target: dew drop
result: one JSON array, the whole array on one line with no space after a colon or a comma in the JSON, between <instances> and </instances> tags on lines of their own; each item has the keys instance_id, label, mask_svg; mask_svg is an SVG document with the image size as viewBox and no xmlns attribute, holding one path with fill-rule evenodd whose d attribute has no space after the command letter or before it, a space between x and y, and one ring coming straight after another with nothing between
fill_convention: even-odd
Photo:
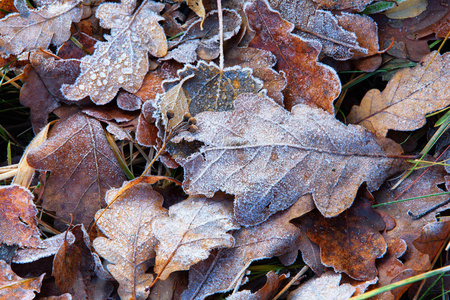
<instances>
[{"instance_id":1,"label":"dew drop","mask_svg":"<svg viewBox=\"0 0 450 300\"><path fill-rule=\"evenodd\" d=\"M80 84L79 87L80 90L84 90L85 88L86 87L82 84Z\"/></svg>"},{"instance_id":2,"label":"dew drop","mask_svg":"<svg viewBox=\"0 0 450 300\"><path fill-rule=\"evenodd\" d=\"M102 86L102 83L100 79L98 79L97 82L97 86L100 86L98 87Z\"/></svg>"},{"instance_id":3,"label":"dew drop","mask_svg":"<svg viewBox=\"0 0 450 300\"><path fill-rule=\"evenodd\" d=\"M100 76L104 78L105 76L106 78L106 73L102 71L101 73L100 71Z\"/></svg>"},{"instance_id":4,"label":"dew drop","mask_svg":"<svg viewBox=\"0 0 450 300\"><path fill-rule=\"evenodd\" d=\"M103 58L103 64L107 66L110 64L110 60L109 60L105 58L104 60Z\"/></svg>"},{"instance_id":5,"label":"dew drop","mask_svg":"<svg viewBox=\"0 0 450 300\"><path fill-rule=\"evenodd\" d=\"M95 75L94 73L90 75L90 79L93 80L95 80L97 78L96 73Z\"/></svg>"},{"instance_id":6,"label":"dew drop","mask_svg":"<svg viewBox=\"0 0 450 300\"><path fill-rule=\"evenodd\" d=\"M105 79L104 78L102 82L104 86L105 85L107 84L107 80Z\"/></svg>"},{"instance_id":7,"label":"dew drop","mask_svg":"<svg viewBox=\"0 0 450 300\"><path fill-rule=\"evenodd\" d=\"M124 81L124 77L123 76L119 76L118 79L118 83L122 84Z\"/></svg>"}]
</instances>

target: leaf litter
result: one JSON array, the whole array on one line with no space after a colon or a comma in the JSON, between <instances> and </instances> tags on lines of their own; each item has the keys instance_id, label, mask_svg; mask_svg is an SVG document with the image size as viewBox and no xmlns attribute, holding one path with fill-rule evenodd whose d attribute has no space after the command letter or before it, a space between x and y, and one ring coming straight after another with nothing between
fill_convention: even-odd
<instances>
[{"instance_id":1,"label":"leaf litter","mask_svg":"<svg viewBox=\"0 0 450 300\"><path fill-rule=\"evenodd\" d=\"M36 1L33 9L20 0L15 2L19 14L10 14L0 22L19 22L17 31L31 35L40 25L45 30L34 39L19 38L4 46L10 28L0 28L1 56L16 52L20 57L13 70L21 72L20 66L28 63L26 75L17 76L26 82L21 100L32 108L30 114L36 131L43 127L53 112L61 119L54 125L47 141L30 153L30 164L40 170L50 170L50 177L40 176L41 187L35 190L39 213L28 204L27 220L22 219L20 201L12 196L15 185L4 187L13 220L4 228L28 226L38 243L24 244L27 234L1 234L9 239L0 246L1 258L19 263L19 276L38 276L53 269L54 280L44 280L43 298L53 289L70 292L58 298L106 298L110 297L133 298L201 299L220 292L233 290L231 294L212 296L230 299L273 298L282 289L286 272L306 262L319 277L309 281L315 292L322 288L348 291L333 293L348 298L374 286L382 286L430 269L450 230L447 217L436 217L447 197L443 195L416 200L428 192L443 193L436 185L446 180L443 168L425 174L405 196L415 200L371 209L370 204L391 202L396 194L385 183L381 190L363 201L356 191L375 190L390 176L405 167L401 147L387 136L399 141L406 131L422 127L425 113L442 110L448 103L428 95L445 94L445 55L439 56L429 69L423 65L400 71L377 97L364 98L359 108L383 104L389 92L402 101L380 105L388 108L398 104L396 115L379 117L377 128L342 124L334 116L333 102L342 90L336 71L357 69L374 71L387 62L380 55L378 36L384 49L392 42L389 35L395 31L396 41L388 52L419 60L430 50L425 41L445 33L446 8L435 2L415 20L390 21L387 17L355 14L367 5L367 1L348 2L296 1L228 1L223 11L213 3L190 0L183 4L125 1L114 3ZM91 225L97 210L97 226L91 226L90 237L109 272L105 270L80 225L75 225L64 234L39 242L36 220L44 233L64 230L72 213L76 224ZM151 165L148 176L122 186L118 200L102 213L105 206L125 179L116 158L137 177L144 161L157 160L156 151L161 161ZM350 106L361 98L343 94L339 102L341 115L353 121ZM417 105L399 94L415 91L415 83L428 101ZM266 262L252 263L260 259L273 258L276 268L282 270L280 274L268 273ZM28 25L40 10L56 12L42 22ZM220 53L220 12L223 21L225 55L216 60ZM408 288L404 287L380 296L392 299L400 297ZM183 179L185 192L167 183ZM403 111L415 118L404 128ZM105 129L117 135L106 143ZM173 129L177 139L163 139ZM51 225L47 221L53 212L57 217ZM115 280L116 289L102 279ZM74 34L70 42L63 43L70 37L69 24ZM437 13L434 22L426 14ZM411 218L426 212L425 216L416 220ZM2 267L0 277L10 272ZM256 278L267 276L266 284ZM419 134L409 139L420 142ZM32 204L31 194L23 198ZM422 43L412 40L424 36ZM3 62L15 61L13 55ZM297 258L299 248L304 259ZM340 80L349 79L343 72Z\"/></svg>"}]
</instances>

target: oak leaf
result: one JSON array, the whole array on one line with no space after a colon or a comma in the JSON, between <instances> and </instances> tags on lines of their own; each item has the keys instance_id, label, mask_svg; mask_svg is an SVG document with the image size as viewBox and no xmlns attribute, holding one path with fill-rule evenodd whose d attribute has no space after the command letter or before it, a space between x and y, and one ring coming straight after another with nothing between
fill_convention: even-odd
<instances>
[{"instance_id":1,"label":"oak leaf","mask_svg":"<svg viewBox=\"0 0 450 300\"><path fill-rule=\"evenodd\" d=\"M57 60L53 57L47 57L40 52L32 51L29 58L31 64L26 66L24 73L27 74L27 79L20 91L20 103L25 106L30 107L31 112L31 120L35 133L39 132L47 123L48 114L49 114L60 105L60 102L67 102L67 100L62 94L60 90L62 84L72 84L78 75L80 70L79 65L79 61L75 60Z\"/></svg>"},{"instance_id":2,"label":"oak leaf","mask_svg":"<svg viewBox=\"0 0 450 300\"><path fill-rule=\"evenodd\" d=\"M450 104L450 91L446 88L447 82L450 77L450 70L449 65L450 59L450 55L446 54L437 56L428 68L426 67L433 57L435 53L429 53L417 66L412 69L406 68L397 72L389 82L382 93L377 89L369 90L362 100L360 106L354 106L346 119L351 123L361 125L374 132L382 136L386 136L388 130L411 131L421 127L426 123L425 114L444 108Z\"/></svg>"},{"instance_id":3,"label":"oak leaf","mask_svg":"<svg viewBox=\"0 0 450 300\"><path fill-rule=\"evenodd\" d=\"M157 13L163 9L164 5L150 0L144 1L135 12L136 0L123 0L122 3L103 3L98 7L96 15L100 20L100 25L105 28L111 29L111 35L106 36L106 41L96 43L93 55L83 57L81 61L81 73L74 84L62 86L62 91L67 98L73 100L79 100L89 95L96 104L105 104L111 101L117 93L121 87L131 93L137 92L141 86L148 69L148 53L157 57L161 57L167 54L167 42L162 27L157 23L163 18Z\"/></svg>"},{"instance_id":4,"label":"oak leaf","mask_svg":"<svg viewBox=\"0 0 450 300\"><path fill-rule=\"evenodd\" d=\"M146 184L140 184L128 189L102 214L103 210L98 211L96 217L98 227L107 237L97 237L93 243L95 250L104 258L111 263L106 268L119 283L118 293L122 299L146 299L149 293L146 289L153 282L153 275L146 273L148 266L146 261L156 256L154 249L157 241L152 232L152 224L155 219L166 214L166 209L162 207L163 198L160 194L152 190L151 186ZM105 200L110 203L119 190L115 189L108 192Z\"/></svg>"},{"instance_id":5,"label":"oak leaf","mask_svg":"<svg viewBox=\"0 0 450 300\"><path fill-rule=\"evenodd\" d=\"M340 284L341 279L342 275L331 271L323 274L322 276L309 280L294 291L289 294L287 299L290 300L303 300L301 299L318 300L326 299L333 300L346 300L350 298L357 289L348 283Z\"/></svg>"},{"instance_id":6,"label":"oak leaf","mask_svg":"<svg viewBox=\"0 0 450 300\"><path fill-rule=\"evenodd\" d=\"M187 270L193 265L204 259L208 258L210 250L216 248L229 248L234 246L234 239L227 231L241 228L234 219L232 202L226 197L216 197L209 199L202 197L191 197L183 201L170 207L168 216L157 219L153 224L153 233L158 240L158 243L155 249L156 253L156 258L154 271L159 274L162 280L165 280L171 272L182 270Z\"/></svg>"},{"instance_id":7,"label":"oak leaf","mask_svg":"<svg viewBox=\"0 0 450 300\"><path fill-rule=\"evenodd\" d=\"M183 81L182 87L188 100L190 114L194 116L201 112L210 110L213 111L219 111L232 110L234 107L234 102L237 96L244 93L256 93L262 89L262 82L258 79L252 76L252 69L237 66L226 68L222 71L213 63L208 64L202 60L195 66L188 65L177 73L180 79L164 81L163 86L164 90L168 91ZM168 97L160 100L160 102L166 99L166 101L171 100ZM160 107L168 104L160 103Z\"/></svg>"},{"instance_id":8,"label":"oak leaf","mask_svg":"<svg viewBox=\"0 0 450 300\"><path fill-rule=\"evenodd\" d=\"M266 222L252 227L244 227L233 233L235 239L235 243L234 247L227 249L221 249L215 252L207 259L191 267L189 271L189 283L188 288L182 295L181 299L185 300L190 299L204 299L207 295L211 295L215 293L228 291L237 286L241 285L241 280L240 276L252 261L283 255L297 249L297 242L300 232L297 227L288 222L292 219L300 216L310 211L313 207L312 203L306 203L303 201L298 201L290 210L271 216Z\"/></svg>"},{"instance_id":9,"label":"oak leaf","mask_svg":"<svg viewBox=\"0 0 450 300\"><path fill-rule=\"evenodd\" d=\"M290 113L268 98L250 94L242 94L235 100L235 111L225 112L204 112L196 115L198 130L193 134L185 132L174 138L174 143L183 139L190 141L199 141L205 144L198 153L193 154L184 165L185 175L183 186L186 192L192 195L197 194L212 195L215 191L220 190L236 195L235 204L235 214L240 224L251 225L260 223L276 212L288 208L302 195L312 193L316 206L325 217L335 216L350 207L361 183L366 182L370 190L377 189L390 174L396 172L402 161L393 157L401 153L401 147L389 139L376 137L359 126L346 126L324 111L299 104Z\"/></svg>"},{"instance_id":10,"label":"oak leaf","mask_svg":"<svg viewBox=\"0 0 450 300\"><path fill-rule=\"evenodd\" d=\"M40 48L46 49L50 44L59 45L70 38L70 31L71 23L80 21L82 15L81 0L70 0L68 1L54 1L51 5L47 5L34 10L29 10L26 17L18 13L13 13L0 20L0 50L4 55L15 54L21 54L22 52Z\"/></svg>"},{"instance_id":11,"label":"oak leaf","mask_svg":"<svg viewBox=\"0 0 450 300\"><path fill-rule=\"evenodd\" d=\"M181 63L193 63L199 59L207 60L209 61L219 57L220 51L218 20L218 11L211 11L206 16L205 20L199 20L191 24L179 41L174 42L170 42L169 46L174 49L170 50L166 56L161 60L168 60L173 59ZM239 32L241 24L241 18L235 10L223 9L223 37L224 41L227 41Z\"/></svg>"},{"instance_id":12,"label":"oak leaf","mask_svg":"<svg viewBox=\"0 0 450 300\"><path fill-rule=\"evenodd\" d=\"M37 220L36 218L37 210L33 202L34 196L28 189L15 184L13 185L0 187L0 244L5 243L9 245L18 245L21 247L36 247L40 245L40 234L37 227Z\"/></svg>"},{"instance_id":13,"label":"oak leaf","mask_svg":"<svg viewBox=\"0 0 450 300\"><path fill-rule=\"evenodd\" d=\"M231 66L238 65L242 67L247 67L253 70L253 75L263 81L263 87L267 92L267 96L271 98L281 105L283 105L284 101L282 92L285 88L287 83L284 72L279 73L272 69L276 64L277 61L275 56L271 52L260 49L248 47L235 47L227 51L225 59L225 66Z\"/></svg>"},{"instance_id":14,"label":"oak leaf","mask_svg":"<svg viewBox=\"0 0 450 300\"><path fill-rule=\"evenodd\" d=\"M375 260L381 257L385 254L387 247L386 243L380 232L385 229L385 224L381 216L370 206L370 202L359 199L360 201L355 202L351 208L334 218L325 218L317 212L310 213L308 217L314 220L313 225L308 229L307 234L312 241L320 246L321 261L326 266L333 267L336 272L344 272L352 278L362 281L371 280L377 278L377 270L375 264Z\"/></svg>"},{"instance_id":15,"label":"oak leaf","mask_svg":"<svg viewBox=\"0 0 450 300\"><path fill-rule=\"evenodd\" d=\"M30 300L35 298L35 292L39 293L45 273L38 277L34 278L22 278L15 274L12 270L10 266L4 260L0 260L0 299L10 300L17 299Z\"/></svg>"},{"instance_id":16,"label":"oak leaf","mask_svg":"<svg viewBox=\"0 0 450 300\"><path fill-rule=\"evenodd\" d=\"M74 223L81 223L88 227L93 220L95 212L105 205L104 198L106 191L112 187L119 186L126 178L111 148L106 139L102 126L98 121L83 114L67 112L68 115L63 116L50 131L50 138L38 147L29 152L28 163L37 170L50 170L51 174L45 185L45 191L43 195L43 207L51 211L56 211L57 216L68 222L72 219L69 214L73 214Z\"/></svg>"},{"instance_id":17,"label":"oak leaf","mask_svg":"<svg viewBox=\"0 0 450 300\"><path fill-rule=\"evenodd\" d=\"M289 111L295 104L302 103L322 108L332 114L334 111L333 102L339 94L341 87L339 79L335 71L331 68L317 61L321 47L319 43L305 40L291 33L294 27L294 25L284 20L278 12L271 10L266 0L256 0L245 6L245 10L248 20L250 28L256 32L255 36L250 42L249 46L270 51L277 57L277 71L281 71L285 72L287 80L287 85L283 93L285 102L285 106Z\"/></svg>"},{"instance_id":18,"label":"oak leaf","mask_svg":"<svg viewBox=\"0 0 450 300\"><path fill-rule=\"evenodd\" d=\"M294 24L296 29L295 33L303 38L319 42L322 46L322 52L326 55L338 60L346 60L352 58L353 54L352 51L357 51L367 54L367 50L359 45L357 38L354 32L348 31L341 27L337 19L331 12L318 9L316 9L312 0L269 0L271 6L278 11L284 19Z\"/></svg>"}]
</instances>

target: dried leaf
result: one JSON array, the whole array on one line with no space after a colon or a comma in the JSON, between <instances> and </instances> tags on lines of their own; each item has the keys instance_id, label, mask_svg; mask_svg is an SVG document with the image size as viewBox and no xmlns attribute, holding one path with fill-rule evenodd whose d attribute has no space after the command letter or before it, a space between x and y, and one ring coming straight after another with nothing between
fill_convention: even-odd
<instances>
[{"instance_id":1,"label":"dried leaf","mask_svg":"<svg viewBox=\"0 0 450 300\"><path fill-rule=\"evenodd\" d=\"M68 232L67 235L65 233L61 233L52 237L46 239L42 241L38 248L30 248L20 249L16 252L16 256L13 258L13 262L17 264L24 264L36 261L42 258L51 256L56 254L66 239L68 243L74 243L75 239L74 235L70 232Z\"/></svg>"},{"instance_id":2,"label":"dried leaf","mask_svg":"<svg viewBox=\"0 0 450 300\"><path fill-rule=\"evenodd\" d=\"M9 265L4 261L0 259L0 299L9 300L21 299L24 300L30 300L35 298L35 292L39 293L45 273L39 277L33 278L22 278L18 276L14 273Z\"/></svg>"},{"instance_id":3,"label":"dried leaf","mask_svg":"<svg viewBox=\"0 0 450 300\"><path fill-rule=\"evenodd\" d=\"M68 222L71 220L69 214L73 213L74 223L81 223L88 227L93 219L95 212L104 206L104 196L107 190L115 186L119 186L125 179L123 172L105 137L104 131L99 122L80 113L65 116L50 130L50 138L44 143L30 152L27 161L33 168L41 170L50 170L51 174L45 185L43 208L56 212L57 216Z\"/></svg>"},{"instance_id":4,"label":"dried leaf","mask_svg":"<svg viewBox=\"0 0 450 300\"><path fill-rule=\"evenodd\" d=\"M309 216L313 221L313 226L308 229L307 234L312 241L320 246L321 260L325 266L333 267L336 272L344 272L352 278L361 281L372 280L377 277L377 270L375 264L375 260L381 257L385 254L387 247L386 243L380 232L385 229L385 224L381 216L370 206L370 202L362 200L354 203L351 208L334 218L325 218L317 212L311 212Z\"/></svg>"},{"instance_id":5,"label":"dried leaf","mask_svg":"<svg viewBox=\"0 0 450 300\"><path fill-rule=\"evenodd\" d=\"M352 32L346 30L339 25L335 16L329 12L314 8L313 0L269 0L271 6L278 11L284 19L294 24L296 29L296 34L306 39L319 42L322 46L322 52L326 55L338 60L345 60L349 59L353 56L352 51L358 51L362 53L367 53L367 49L361 47L358 43L356 35Z\"/></svg>"},{"instance_id":6,"label":"dried leaf","mask_svg":"<svg viewBox=\"0 0 450 300\"><path fill-rule=\"evenodd\" d=\"M250 290L244 290L233 294L226 298L226 300L251 300L255 299L262 300L266 300L273 299L278 288L283 280L289 277L284 274L278 275L273 271L266 274L267 280L264 286L253 294Z\"/></svg>"},{"instance_id":7,"label":"dried leaf","mask_svg":"<svg viewBox=\"0 0 450 300\"><path fill-rule=\"evenodd\" d=\"M444 108L450 104L450 91L446 88L448 79L450 78L450 69L449 67L450 55L438 55L430 66L426 68L435 53L430 53L417 66L412 69L407 68L397 72L388 84L382 93L377 88L368 91L361 102L360 106L354 106L347 119L350 123L361 125L372 131L385 137L389 129L405 131L411 131L421 127L426 123L425 114Z\"/></svg>"},{"instance_id":8,"label":"dried leaf","mask_svg":"<svg viewBox=\"0 0 450 300\"><path fill-rule=\"evenodd\" d=\"M81 61L81 74L73 85L63 85L62 90L67 99L79 100L89 95L96 104L105 104L111 101L117 93L121 87L131 93L137 92L141 86L148 69L148 53L157 57L161 57L167 54L167 44L163 29L158 23L162 18L157 14L165 5L148 0L143 2L141 6L133 13L136 5L135 0L123 0L121 4L115 3L105 3L99 6L95 16L100 19L100 26L111 29L111 35L106 37L107 42L98 42L95 46L96 50L93 55L83 57Z\"/></svg>"},{"instance_id":9,"label":"dried leaf","mask_svg":"<svg viewBox=\"0 0 450 300\"><path fill-rule=\"evenodd\" d=\"M60 89L63 84L72 84L78 75L80 70L78 61L74 60L55 60L55 58L43 55L41 51L37 52L33 51L30 55L30 59L31 65L27 66L24 71L27 75L26 82L20 91L20 103L25 106L30 107L31 111L31 120L35 133L39 132L47 123L48 115L59 106L60 101L67 102L66 98L62 95Z\"/></svg>"},{"instance_id":10,"label":"dried leaf","mask_svg":"<svg viewBox=\"0 0 450 300\"><path fill-rule=\"evenodd\" d=\"M35 10L29 10L27 18L18 13L14 13L7 15L4 19L0 20L0 50L4 55L15 54L21 54L22 52L40 48L46 49L50 44L59 45L70 38L70 31L71 23L80 21L82 15L81 0L69 0L67 1L55 1L50 5L41 7Z\"/></svg>"},{"instance_id":11,"label":"dried leaf","mask_svg":"<svg viewBox=\"0 0 450 300\"><path fill-rule=\"evenodd\" d=\"M73 243L69 244L65 239L61 247L55 255L53 262L53 267L52 276L54 276L56 284L62 292L68 292L74 284L76 280L80 277L80 265L82 261L81 250Z\"/></svg>"},{"instance_id":12,"label":"dried leaf","mask_svg":"<svg viewBox=\"0 0 450 300\"><path fill-rule=\"evenodd\" d=\"M268 96L281 105L283 105L284 101L282 92L286 86L286 79L283 72L279 73L272 69L276 63L276 57L271 52L255 48L245 47L246 48L235 47L227 52L225 59L225 66L231 66L238 65L245 68L251 68L253 71L253 75L263 81L263 88L266 89Z\"/></svg>"},{"instance_id":13,"label":"dried leaf","mask_svg":"<svg viewBox=\"0 0 450 300\"><path fill-rule=\"evenodd\" d=\"M193 10L197 15L203 19L205 18L205 8L204 8L202 0L175 0L176 2L180 2L185 1L189 8Z\"/></svg>"},{"instance_id":14,"label":"dried leaf","mask_svg":"<svg viewBox=\"0 0 450 300\"><path fill-rule=\"evenodd\" d=\"M401 147L390 140L376 137L360 127L343 125L332 116L324 111L299 104L290 113L270 99L251 94L243 94L236 99L234 112L204 112L196 115L198 130L195 134L184 133L175 138L174 143L184 138L189 141L202 141L205 145L184 164L185 173L184 188L190 195L201 194L212 196L215 191L220 190L236 195L235 206L235 214L240 224L251 225L262 222L275 212L288 208L302 195L312 193L316 205L322 214L327 217L335 216L350 207L361 183L366 181L370 190L378 188L387 177L401 164L401 160L389 157L401 154Z\"/></svg>"},{"instance_id":15,"label":"dried leaf","mask_svg":"<svg viewBox=\"0 0 450 300\"><path fill-rule=\"evenodd\" d=\"M341 85L336 73L333 69L316 61L320 51L320 45L316 42L303 40L303 39L290 33L293 29L293 25L282 19L279 13L271 9L265 0L256 0L250 4L246 4L245 8L250 28L256 32L256 36L251 41L249 46L270 51L276 56L278 61L277 70L285 72L287 80L287 85L284 91L285 107L290 110L295 104L302 103L322 108L332 114L334 113L334 108L332 102L339 96Z\"/></svg>"},{"instance_id":16,"label":"dried leaf","mask_svg":"<svg viewBox=\"0 0 450 300\"><path fill-rule=\"evenodd\" d=\"M191 24L179 41L173 42L171 43L170 47L178 47L168 52L169 53L161 60L168 60L173 59L181 63L193 63L199 59L208 60L212 60L218 58L220 53L218 19L218 15L217 11L210 11L204 20L199 20ZM223 9L223 35L224 41L227 41L239 32L241 23L241 18L235 10Z\"/></svg>"},{"instance_id":17,"label":"dried leaf","mask_svg":"<svg viewBox=\"0 0 450 300\"><path fill-rule=\"evenodd\" d=\"M392 8L384 12L387 17L391 19L404 19L416 17L426 10L428 4L428 0L406 0L402 1Z\"/></svg>"},{"instance_id":18,"label":"dried leaf","mask_svg":"<svg viewBox=\"0 0 450 300\"><path fill-rule=\"evenodd\" d=\"M103 210L99 211L96 216L98 227L107 237L98 237L94 240L93 245L96 251L103 257L111 263L107 267L108 270L120 284L118 292L121 299L146 299L149 293L146 289L152 283L153 275L146 273L148 266L145 261L155 256L154 248L156 244L156 240L152 233L152 224L156 218L160 217L166 214L166 210L162 206L163 199L161 195L152 190L151 186L147 184L139 184L128 189L100 216ZM119 190L115 189L108 192L106 200L109 204Z\"/></svg>"},{"instance_id":19,"label":"dried leaf","mask_svg":"<svg viewBox=\"0 0 450 300\"><path fill-rule=\"evenodd\" d=\"M32 193L27 189L18 185L14 184L13 185L0 187L0 244L5 243L9 245L18 245L21 247L36 247L40 245L40 234L37 227L37 220L36 218L37 210L33 202L34 197Z\"/></svg>"},{"instance_id":20,"label":"dried leaf","mask_svg":"<svg viewBox=\"0 0 450 300\"><path fill-rule=\"evenodd\" d=\"M355 292L356 288L349 284L344 284L340 285L341 278L341 274L337 274L333 272L328 272L320 276L308 281L302 285L297 289L289 294L287 300L300 300L304 299L315 300L321 300L325 299L330 300L346 300L350 298L353 294Z\"/></svg>"},{"instance_id":21,"label":"dried leaf","mask_svg":"<svg viewBox=\"0 0 450 300\"><path fill-rule=\"evenodd\" d=\"M234 219L232 202L226 197L217 197L210 199L203 197L191 197L183 201L170 207L168 217L162 217L156 220L153 224L153 233L159 242L155 249L157 253L154 270L164 281L173 271L187 270L193 265L204 259L208 258L210 250L216 248L229 248L234 246L234 239L227 231L241 228Z\"/></svg>"},{"instance_id":22,"label":"dried leaf","mask_svg":"<svg viewBox=\"0 0 450 300\"><path fill-rule=\"evenodd\" d=\"M257 93L262 87L262 83L257 78L253 77L251 69L238 67L225 68L222 73L214 63L207 63L200 61L196 67L188 65L180 71L178 71L179 79L172 81L166 81L162 83L165 91L169 90L179 83L185 80L182 86L190 101L189 106L189 111L192 116L204 111L221 111L232 110L234 107L234 101L239 94L246 93Z\"/></svg>"},{"instance_id":23,"label":"dried leaf","mask_svg":"<svg viewBox=\"0 0 450 300\"><path fill-rule=\"evenodd\" d=\"M288 222L292 219L298 217L312 209L312 205L305 205L300 201L288 211L274 215L268 221L253 227L244 227L234 233L235 243L234 247L229 249L223 249L213 253L207 260L201 262L190 268L189 275L189 284L188 288L182 295L181 299L204 299L207 295L211 295L215 293L227 291L241 284L240 280L240 276L252 261L279 256L297 249L296 242L301 232L292 224Z\"/></svg>"},{"instance_id":24,"label":"dried leaf","mask_svg":"<svg viewBox=\"0 0 450 300\"><path fill-rule=\"evenodd\" d=\"M342 0L313 0L313 1L317 6L316 8L320 9L333 10L341 10L362 11L365 7L367 5L374 1L372 0L360 0L356 1Z\"/></svg>"}]
</instances>

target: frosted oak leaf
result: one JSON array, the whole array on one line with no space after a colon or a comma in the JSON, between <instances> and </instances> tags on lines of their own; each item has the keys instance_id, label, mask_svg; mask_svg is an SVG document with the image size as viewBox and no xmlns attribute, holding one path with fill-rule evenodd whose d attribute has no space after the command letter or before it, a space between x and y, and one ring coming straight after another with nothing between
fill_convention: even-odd
<instances>
[{"instance_id":1,"label":"frosted oak leaf","mask_svg":"<svg viewBox=\"0 0 450 300\"><path fill-rule=\"evenodd\" d=\"M0 52L5 55L13 54L17 54L39 48L47 49L50 44L59 45L70 38L70 31L71 23L80 21L82 15L81 0L70 0L68 1L56 1L50 5L33 10L28 11L27 18L17 13L13 13L8 15L0 21Z\"/></svg>"},{"instance_id":2,"label":"frosted oak leaf","mask_svg":"<svg viewBox=\"0 0 450 300\"><path fill-rule=\"evenodd\" d=\"M219 112L203 112L196 115L198 131L193 134L185 132L174 138L174 143L182 139L203 142L204 146L184 163L185 175L183 186L189 195L202 194L209 196L218 190L236 195L235 204L235 212L238 222L245 225L259 224L276 212L288 208L303 195L311 193L318 209L325 217L333 217L350 207L361 184L365 181L370 191L378 188L388 176L396 172L403 161L395 157L402 153L401 147L391 140L377 137L359 126L346 126L324 111L299 104L290 113L270 99L252 94L241 94L235 101L235 110Z\"/></svg>"},{"instance_id":3,"label":"frosted oak leaf","mask_svg":"<svg viewBox=\"0 0 450 300\"><path fill-rule=\"evenodd\" d=\"M80 100L89 95L96 104L106 104L114 98L120 87L131 93L137 92L141 86L145 75L148 70L148 53L156 57L163 57L167 52L167 43L163 29L157 22L164 19L157 13L165 6L163 4L145 0L133 14L135 7L135 1L125 0L120 4L116 3L105 3L100 5L95 16L100 19L100 26L111 29L111 35L105 36L106 42L98 42L95 46L95 51L93 55L84 57L81 61L81 73L74 84L62 86L62 90L65 96L72 100Z\"/></svg>"}]
</instances>

